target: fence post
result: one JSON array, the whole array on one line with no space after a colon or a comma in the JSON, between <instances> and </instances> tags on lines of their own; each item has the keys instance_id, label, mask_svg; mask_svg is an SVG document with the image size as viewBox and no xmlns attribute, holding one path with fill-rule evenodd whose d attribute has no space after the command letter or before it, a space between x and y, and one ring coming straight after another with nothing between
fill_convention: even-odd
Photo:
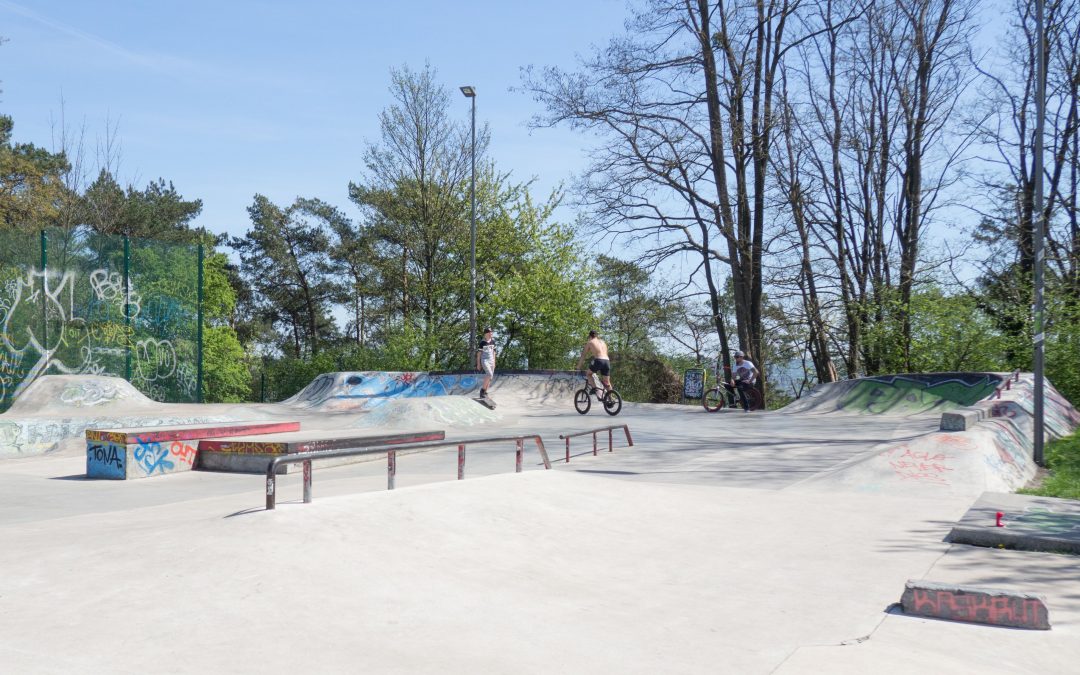
<instances>
[{"instance_id":1,"label":"fence post","mask_svg":"<svg viewBox=\"0 0 1080 675\"><path fill-rule=\"evenodd\" d=\"M130 293L130 241L127 235L123 235L123 266L124 298L125 340L125 379L130 382L131 380L131 342L132 332L131 328Z\"/></svg>"},{"instance_id":2,"label":"fence post","mask_svg":"<svg viewBox=\"0 0 1080 675\"><path fill-rule=\"evenodd\" d=\"M458 480L464 480L465 455L465 444L458 444Z\"/></svg>"},{"instance_id":3,"label":"fence post","mask_svg":"<svg viewBox=\"0 0 1080 675\"><path fill-rule=\"evenodd\" d=\"M516 459L515 472L518 473L522 472L523 456L523 440L519 438L516 442Z\"/></svg>"},{"instance_id":4,"label":"fence post","mask_svg":"<svg viewBox=\"0 0 1080 675\"><path fill-rule=\"evenodd\" d=\"M303 461L303 503L311 503L312 499L312 464L311 460Z\"/></svg>"},{"instance_id":5,"label":"fence post","mask_svg":"<svg viewBox=\"0 0 1080 675\"><path fill-rule=\"evenodd\" d=\"M396 451L392 450L389 450L387 455L388 465L388 489L391 490L395 489L396 477Z\"/></svg>"},{"instance_id":6,"label":"fence post","mask_svg":"<svg viewBox=\"0 0 1080 675\"><path fill-rule=\"evenodd\" d=\"M204 377L203 362L203 355L204 339L203 335L204 309L204 246L201 241L198 246L198 267L197 290L197 380L196 393L196 402L203 403L203 381Z\"/></svg>"}]
</instances>

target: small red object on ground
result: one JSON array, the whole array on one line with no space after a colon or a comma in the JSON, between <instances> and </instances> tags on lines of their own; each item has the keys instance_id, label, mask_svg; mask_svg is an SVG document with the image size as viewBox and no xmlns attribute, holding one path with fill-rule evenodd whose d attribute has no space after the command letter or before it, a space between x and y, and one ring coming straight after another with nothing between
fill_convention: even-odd
<instances>
[{"instance_id":1,"label":"small red object on ground","mask_svg":"<svg viewBox=\"0 0 1080 675\"><path fill-rule=\"evenodd\" d=\"M997 512L996 513L996 526L999 527L1004 527L1004 523L1003 525L1002 520L1004 513L999 511Z\"/></svg>"}]
</instances>

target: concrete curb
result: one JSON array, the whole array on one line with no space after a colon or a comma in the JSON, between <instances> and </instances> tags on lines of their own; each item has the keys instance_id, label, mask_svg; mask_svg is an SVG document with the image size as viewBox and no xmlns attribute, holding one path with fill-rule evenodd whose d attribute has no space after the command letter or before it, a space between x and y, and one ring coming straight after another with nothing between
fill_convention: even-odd
<instances>
[{"instance_id":1,"label":"concrete curb","mask_svg":"<svg viewBox=\"0 0 1080 675\"><path fill-rule=\"evenodd\" d=\"M951 543L989 547L1005 547L1022 550L1080 554L1080 501L1004 493L984 492L957 524L952 529L945 540ZM1002 513L1002 526L996 526L996 513Z\"/></svg>"},{"instance_id":2,"label":"concrete curb","mask_svg":"<svg viewBox=\"0 0 1080 675\"><path fill-rule=\"evenodd\" d=\"M1009 591L964 587L925 581L908 580L901 601L904 612L909 615L987 625L1035 630L1048 630L1051 628L1044 597Z\"/></svg>"}]
</instances>

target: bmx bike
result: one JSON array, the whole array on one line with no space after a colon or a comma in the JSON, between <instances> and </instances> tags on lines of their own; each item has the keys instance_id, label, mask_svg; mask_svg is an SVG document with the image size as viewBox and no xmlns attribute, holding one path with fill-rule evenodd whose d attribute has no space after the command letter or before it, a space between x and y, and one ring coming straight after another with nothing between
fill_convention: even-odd
<instances>
[{"instance_id":1,"label":"bmx bike","mask_svg":"<svg viewBox=\"0 0 1080 675\"><path fill-rule=\"evenodd\" d=\"M595 373L591 373L591 377L587 376L584 387L576 391L574 397L574 405L577 412L583 415L589 412L594 396L602 405L606 413L613 416L620 413L622 405L622 399L618 392L613 389L608 390L604 388Z\"/></svg>"},{"instance_id":2,"label":"bmx bike","mask_svg":"<svg viewBox=\"0 0 1080 675\"><path fill-rule=\"evenodd\" d=\"M739 397L744 396L747 401L749 410L758 410L763 409L761 394L759 390L752 385L739 388L734 384L721 383L706 391L702 399L703 406L707 412L715 412L724 407L735 408L740 408Z\"/></svg>"}]
</instances>

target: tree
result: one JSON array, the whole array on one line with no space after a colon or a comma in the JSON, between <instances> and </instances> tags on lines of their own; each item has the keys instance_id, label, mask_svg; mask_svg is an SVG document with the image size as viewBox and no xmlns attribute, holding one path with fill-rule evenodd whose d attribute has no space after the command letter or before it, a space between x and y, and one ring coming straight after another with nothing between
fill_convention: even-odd
<instances>
[{"instance_id":1,"label":"tree","mask_svg":"<svg viewBox=\"0 0 1080 675\"><path fill-rule=\"evenodd\" d=\"M338 222L345 217L336 209L316 199L299 199L283 210L261 195L257 195L248 210L253 226L243 237L233 237L229 245L240 255L242 275L256 293L260 308L269 321L284 331L283 344L289 344L295 357L317 354L325 341L333 336L336 327L329 311L334 292L329 261L325 253L330 244L327 232L328 224Z\"/></svg>"},{"instance_id":2,"label":"tree","mask_svg":"<svg viewBox=\"0 0 1080 675\"><path fill-rule=\"evenodd\" d=\"M28 143L16 143L13 139L14 122L10 116L0 116L0 226L7 228L38 229L53 224L57 218L64 191L62 176L70 167L63 153L55 154Z\"/></svg>"}]
</instances>

